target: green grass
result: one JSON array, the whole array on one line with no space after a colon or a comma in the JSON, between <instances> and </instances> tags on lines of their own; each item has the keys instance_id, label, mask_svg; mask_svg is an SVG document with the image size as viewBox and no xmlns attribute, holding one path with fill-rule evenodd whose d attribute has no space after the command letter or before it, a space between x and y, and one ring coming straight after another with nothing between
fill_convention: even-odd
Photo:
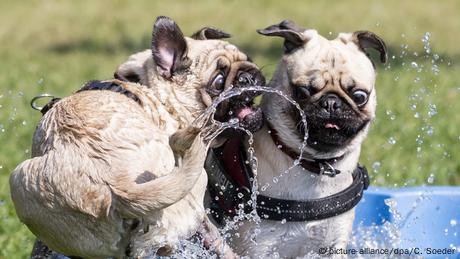
<instances>
[{"instance_id":1,"label":"green grass","mask_svg":"<svg viewBox=\"0 0 460 259\"><path fill-rule=\"evenodd\" d=\"M335 36L338 32L365 29L375 32L385 39L393 57L389 68L378 67L378 106L377 117L364 146L361 160L370 170L374 184L389 186L418 185L423 184L456 185L460 184L460 134L458 130L460 121L460 78L458 38L460 34L460 1L309 1L299 0L286 2L274 1L236 1L210 0L198 2L186 1L165 2L153 1L15 1L0 0L0 35L0 258L25 258L30 252L34 237L16 218L9 194L8 179L10 173L19 162L29 157L32 132L41 115L29 108L29 99L40 93L47 92L60 96L68 95L87 80L110 78L118 64L125 60L129 54L149 47L152 23L157 15L173 16L187 36L203 26L210 25L221 28L233 34L232 42L248 53L262 67L269 79L281 54L281 39L265 38L255 33L255 29L262 28L289 17L303 27L314 28L324 35ZM433 52L438 54L439 76L431 72L431 57L425 59L422 38L425 32L431 32L431 44ZM413 60L429 72L418 73L411 65ZM437 114L431 117L427 115L430 103L435 105ZM401 44L408 44L407 55L401 55ZM430 174L434 175L434 182L426 181ZM391 137L397 140L395 144L388 143ZM432 134L427 130L430 126L434 129ZM417 135L423 143L417 144ZM416 104L415 110L410 109L412 104ZM420 118L413 117L418 111Z\"/></svg>"}]
</instances>

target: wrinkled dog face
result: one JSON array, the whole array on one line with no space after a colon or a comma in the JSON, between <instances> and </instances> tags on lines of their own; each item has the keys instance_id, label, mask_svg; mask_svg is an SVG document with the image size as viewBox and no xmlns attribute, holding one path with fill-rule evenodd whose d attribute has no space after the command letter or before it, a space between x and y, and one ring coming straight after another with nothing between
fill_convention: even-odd
<instances>
[{"instance_id":1,"label":"wrinkled dog face","mask_svg":"<svg viewBox=\"0 0 460 259\"><path fill-rule=\"evenodd\" d=\"M361 142L367 132L368 125L375 115L376 102L375 79L375 70L364 49L373 48L380 52L381 61L386 62L386 48L384 42L375 34L368 32L342 33L334 40L329 40L321 36L314 30L305 30L298 27L290 21L285 21L257 32L268 36L282 36L285 40L284 45L285 53L273 79L274 87L279 87L297 101L305 112L307 118L308 132L308 146L318 152L332 152L347 147L354 140ZM289 105L285 104L286 115L285 120L291 120L292 130L302 139L305 133L304 125L299 123L301 119L298 111Z\"/></svg>"},{"instance_id":2,"label":"wrinkled dog face","mask_svg":"<svg viewBox=\"0 0 460 259\"><path fill-rule=\"evenodd\" d=\"M190 37L184 37L180 29L175 22L166 17L159 17L155 23L152 38L152 49L131 56L129 60L120 66L115 74L115 78L137 82L148 86L157 91L159 96L174 93L177 99L187 107L191 107L199 112L211 105L212 101L216 98L225 90L235 87L242 87L265 84L265 80L258 67L250 61L247 55L240 51L233 45L220 39L231 37L226 33L217 29L206 27L196 32ZM215 118L220 121L227 121L234 117L238 118L243 126L252 131L258 130L263 124L261 108L253 107L253 99L257 93L246 92L221 103L217 108ZM157 78L163 78L173 85L173 89L166 89L163 82L159 82Z\"/></svg>"},{"instance_id":3,"label":"wrinkled dog face","mask_svg":"<svg viewBox=\"0 0 460 259\"><path fill-rule=\"evenodd\" d=\"M233 88L244 88L248 86L261 85L265 85L265 79L256 65L250 61L247 55L240 51L234 46L225 41L195 40L191 45L195 52L207 53L207 55L196 58L194 64L194 68L196 75L200 77L203 84L200 92L207 106L224 91ZM254 132L262 126L263 122L261 108L253 106L253 101L258 93L252 91L248 91L220 103L215 114L215 118L220 121L227 121L233 118L238 118L242 126Z\"/></svg>"}]
</instances>

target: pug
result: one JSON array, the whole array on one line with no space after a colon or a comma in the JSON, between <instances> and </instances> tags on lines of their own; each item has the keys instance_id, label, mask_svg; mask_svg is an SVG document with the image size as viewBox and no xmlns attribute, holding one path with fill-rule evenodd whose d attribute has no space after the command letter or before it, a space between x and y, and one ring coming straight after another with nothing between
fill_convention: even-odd
<instances>
[{"instance_id":1,"label":"pug","mask_svg":"<svg viewBox=\"0 0 460 259\"><path fill-rule=\"evenodd\" d=\"M387 53L384 41L372 32L362 31L351 33L340 33L336 39L329 40L319 35L317 31L302 29L289 20L257 31L262 35L283 37L284 41L284 53L268 86L281 91L298 103L306 118L306 124L303 123L300 111L284 98L276 94L265 94L261 103L266 122L261 130L254 134L254 153L258 160L258 172L256 176L259 188L257 199L257 213L260 218L260 223L248 220L241 223L232 239L232 246L237 253L255 258L270 258L274 257L289 258L302 257L324 251L319 248L333 249L346 248L351 231L354 217L354 208L368 184L367 171L358 164L362 142L366 137L369 127L375 116L376 102L375 80L376 76L375 68L366 51L371 48L377 50L383 63L387 61ZM304 140L305 134L308 134L302 154L300 148ZM285 173L287 169L294 165L292 169Z\"/></svg>"},{"instance_id":2,"label":"pug","mask_svg":"<svg viewBox=\"0 0 460 259\"><path fill-rule=\"evenodd\" d=\"M117 72L117 78L143 83L136 83L119 80L95 81L88 83L77 93L57 101L47 110L37 127L33 137L32 158L20 163L10 177L11 194L18 217L32 232L50 248L67 256L87 258L122 258L126 256L140 258L154 254L167 255L171 253L178 241L189 237L198 231L208 232L208 246L224 257L235 256L217 236L207 217L202 202L208 180L203 166L207 150L218 129L205 124L202 113L223 90L233 87L243 87L250 84L263 82L263 77L256 65L249 61L247 55L241 52L234 46L220 39L230 37L227 33L211 28L204 28L189 38L184 36L174 21L166 17L159 17L154 24L151 50L138 54L147 58L143 66L148 73L137 73L127 65ZM247 128L260 128L262 124L261 113L250 107L253 103L247 98L237 97L217 105L216 119L223 121L242 114L249 117L245 120Z\"/></svg>"}]
</instances>

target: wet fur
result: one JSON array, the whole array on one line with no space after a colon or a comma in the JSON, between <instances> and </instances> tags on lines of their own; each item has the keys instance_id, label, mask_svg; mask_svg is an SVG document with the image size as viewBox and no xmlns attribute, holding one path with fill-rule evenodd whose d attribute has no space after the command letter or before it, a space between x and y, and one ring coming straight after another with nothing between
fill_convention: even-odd
<instances>
[{"instance_id":1,"label":"wet fur","mask_svg":"<svg viewBox=\"0 0 460 259\"><path fill-rule=\"evenodd\" d=\"M247 57L234 46L219 40L208 41L186 38L190 63L187 70L166 71L164 63L160 70L153 61L151 49L131 56L116 72L117 78L132 78L143 84L113 81L139 98L137 102L119 93L105 90L85 91L74 94L59 101L42 117L34 133L31 158L17 166L10 178L11 193L19 219L35 234L51 248L64 254L88 258L123 257L126 250L130 250L135 258L158 252L170 252L178 240L190 237L204 224L210 238L222 244L216 252L225 257L234 256L206 219L203 202L207 179L203 166L209 143L209 135L215 133L213 128L196 129L190 126L206 107L205 96L200 91L209 79L216 67L217 57L225 57L232 62L246 61Z\"/></svg>"}]
</instances>

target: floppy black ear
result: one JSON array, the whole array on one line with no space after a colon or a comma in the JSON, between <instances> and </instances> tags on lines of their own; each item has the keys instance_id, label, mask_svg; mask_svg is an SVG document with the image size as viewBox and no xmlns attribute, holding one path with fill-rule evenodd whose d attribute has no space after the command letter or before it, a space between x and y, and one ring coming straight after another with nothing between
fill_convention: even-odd
<instances>
[{"instance_id":1,"label":"floppy black ear","mask_svg":"<svg viewBox=\"0 0 460 259\"><path fill-rule=\"evenodd\" d=\"M357 44L364 52L368 53L365 51L367 48L371 48L377 50L380 54L380 60L383 64L387 62L387 50L385 42L380 37L373 33L369 31L356 31L355 33L354 31L352 38L356 45Z\"/></svg>"},{"instance_id":2,"label":"floppy black ear","mask_svg":"<svg viewBox=\"0 0 460 259\"><path fill-rule=\"evenodd\" d=\"M264 29L257 30L258 33L267 36L277 36L281 37L285 39L284 46L285 52L289 52L301 46L306 42L305 38L302 33L306 30L300 27L299 27L293 22L289 20L284 20L278 24L272 25Z\"/></svg>"},{"instance_id":3,"label":"floppy black ear","mask_svg":"<svg viewBox=\"0 0 460 259\"><path fill-rule=\"evenodd\" d=\"M156 21L153 28L152 39L152 54L159 73L164 77L170 79L174 73L189 66L190 62L186 56L187 54L187 44L182 32L175 22L171 18L163 16L159 16Z\"/></svg>"},{"instance_id":4,"label":"floppy black ear","mask_svg":"<svg viewBox=\"0 0 460 259\"><path fill-rule=\"evenodd\" d=\"M218 39L229 38L232 36L231 35L219 29L210 27L205 27L194 33L194 34L190 37L196 40L201 40Z\"/></svg>"}]
</instances>

